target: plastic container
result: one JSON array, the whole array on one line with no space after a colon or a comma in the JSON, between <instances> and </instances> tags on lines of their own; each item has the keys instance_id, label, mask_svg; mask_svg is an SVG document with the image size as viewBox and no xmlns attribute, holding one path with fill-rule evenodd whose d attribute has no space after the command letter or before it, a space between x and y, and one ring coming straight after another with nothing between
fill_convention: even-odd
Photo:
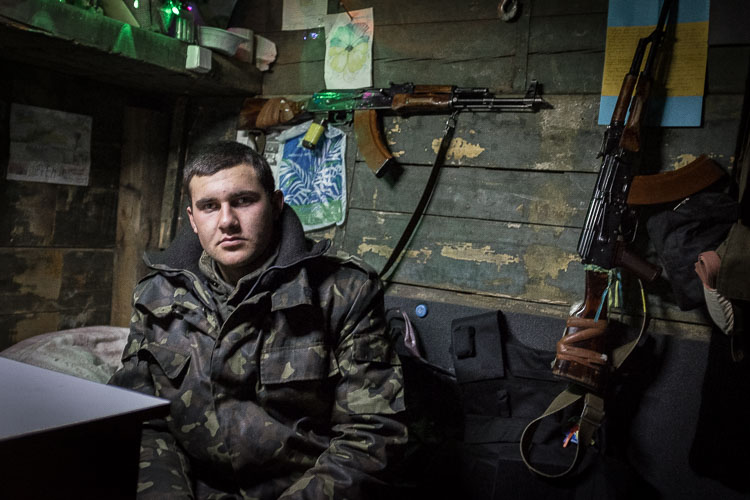
<instances>
[{"instance_id":1,"label":"plastic container","mask_svg":"<svg viewBox=\"0 0 750 500\"><path fill-rule=\"evenodd\" d=\"M246 28L230 27L226 29L233 33L241 36L245 38L244 42L240 44L234 57L245 62L254 63L254 34L252 30Z\"/></svg>"},{"instance_id":2,"label":"plastic container","mask_svg":"<svg viewBox=\"0 0 750 500\"><path fill-rule=\"evenodd\" d=\"M198 39L199 45L203 46L220 53L229 56L234 56L240 44L247 41L245 38L229 31L214 27L200 26L198 33Z\"/></svg>"}]
</instances>

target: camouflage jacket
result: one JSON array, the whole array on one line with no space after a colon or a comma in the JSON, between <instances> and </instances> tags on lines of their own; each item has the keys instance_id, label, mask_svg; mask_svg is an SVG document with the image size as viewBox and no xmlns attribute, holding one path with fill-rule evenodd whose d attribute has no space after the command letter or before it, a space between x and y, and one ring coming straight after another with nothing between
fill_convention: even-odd
<instances>
[{"instance_id":1,"label":"camouflage jacket","mask_svg":"<svg viewBox=\"0 0 750 500\"><path fill-rule=\"evenodd\" d=\"M251 284L241 282L230 299L236 302L230 316L220 323L215 298L196 267L195 249L173 253L190 258L188 267L149 263L153 272L136 285L130 335L123 356L123 366L109 383L170 399L170 415L164 420L147 422L143 432L138 490L140 498L179 498L330 499L383 498L391 477L388 465L406 444L407 432L400 415L404 409L401 365L385 333L382 286L374 273L353 260L327 256L328 241L311 246L292 210L285 206L282 218L282 236L277 261Z\"/></svg>"}]
</instances>

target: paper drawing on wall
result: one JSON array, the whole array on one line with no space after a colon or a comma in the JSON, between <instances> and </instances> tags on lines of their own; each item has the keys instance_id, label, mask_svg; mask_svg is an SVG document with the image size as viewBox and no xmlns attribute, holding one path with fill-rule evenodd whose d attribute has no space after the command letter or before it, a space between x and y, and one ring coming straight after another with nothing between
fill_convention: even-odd
<instances>
[{"instance_id":1,"label":"paper drawing on wall","mask_svg":"<svg viewBox=\"0 0 750 500\"><path fill-rule=\"evenodd\" d=\"M372 8L341 14L326 16L326 38L325 79L327 88L355 88L368 87L372 85L372 47L373 31Z\"/></svg>"}]
</instances>

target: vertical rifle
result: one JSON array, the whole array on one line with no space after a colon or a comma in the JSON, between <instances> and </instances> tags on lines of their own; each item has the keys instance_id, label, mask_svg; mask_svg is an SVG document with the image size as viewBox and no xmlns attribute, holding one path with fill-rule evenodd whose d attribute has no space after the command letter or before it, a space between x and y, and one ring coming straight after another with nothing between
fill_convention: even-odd
<instances>
[{"instance_id":1,"label":"vertical rifle","mask_svg":"<svg viewBox=\"0 0 750 500\"><path fill-rule=\"evenodd\" d=\"M610 122L605 132L599 156L602 162L579 240L577 250L585 267L585 294L583 302L572 311L562 338L558 343L553 375L569 380L597 393L602 392L610 366L610 359L606 352L605 337L607 326L606 292L609 285L609 270L622 266L644 281L653 281L660 273L660 268L645 261L628 249L627 245L633 241L637 226L636 212L628 203L628 196L641 151L641 128L652 84L660 46L664 37L666 22L673 0L664 0L656 27L648 36L639 40L630 69L623 81ZM641 71L641 67L648 48L648 55Z\"/></svg>"},{"instance_id":2,"label":"vertical rifle","mask_svg":"<svg viewBox=\"0 0 750 500\"><path fill-rule=\"evenodd\" d=\"M628 249L637 229L636 206L675 202L702 190L725 176L721 167L704 155L678 170L650 175L634 175L641 157L641 127L655 72L659 49L665 34L666 19L675 0L664 0L656 27L650 35L639 40L631 67L624 79L610 123L606 130L599 155L602 162L579 241L577 249L585 268L585 299L571 311L562 339L558 343L552 374L571 383L552 401L543 414L530 422L522 433L520 441L521 457L531 471L545 478L561 478L570 474L580 462L605 416L603 395L608 374L621 363L637 343L637 339L615 349L610 357L605 341L608 323L606 297L609 287L609 274L612 269L622 267L636 275L642 281L652 281L659 276L661 269L645 261ZM583 404L578 422L568 436L577 435L577 445L571 462L565 470L542 468L533 465L531 454L534 444L534 435L541 422L550 417L559 417L561 413L579 402ZM647 322L644 315L643 331Z\"/></svg>"}]
</instances>

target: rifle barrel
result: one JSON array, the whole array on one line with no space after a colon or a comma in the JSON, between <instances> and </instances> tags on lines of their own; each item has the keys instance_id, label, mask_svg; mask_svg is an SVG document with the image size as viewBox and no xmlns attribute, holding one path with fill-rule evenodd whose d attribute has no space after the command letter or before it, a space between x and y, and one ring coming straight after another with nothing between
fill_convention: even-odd
<instances>
[{"instance_id":1,"label":"rifle barrel","mask_svg":"<svg viewBox=\"0 0 750 500\"><path fill-rule=\"evenodd\" d=\"M516 98L478 97L474 98L456 97L453 102L453 108L457 109L475 111L491 111L503 109L512 110L523 110L532 109L538 106L543 106L547 104L541 97L528 98L520 97Z\"/></svg>"}]
</instances>

